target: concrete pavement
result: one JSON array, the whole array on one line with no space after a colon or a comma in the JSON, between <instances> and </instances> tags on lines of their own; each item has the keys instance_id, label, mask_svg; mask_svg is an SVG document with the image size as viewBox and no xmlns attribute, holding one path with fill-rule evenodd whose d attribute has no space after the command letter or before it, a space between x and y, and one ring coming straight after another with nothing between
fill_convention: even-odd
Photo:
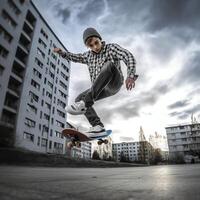
<instances>
[{"instance_id":1,"label":"concrete pavement","mask_svg":"<svg viewBox=\"0 0 200 200\"><path fill-rule=\"evenodd\" d=\"M94 199L103 200L113 199L114 200L131 200L135 199L140 200L155 200L159 199L180 200L200 200L200 164L196 164L194 165L174 165L124 168L61 168L39 167L0 166L0 200L7 200L13 199L20 200L25 200L32 199L36 200L43 199L57 199L90 200Z\"/></svg>"}]
</instances>

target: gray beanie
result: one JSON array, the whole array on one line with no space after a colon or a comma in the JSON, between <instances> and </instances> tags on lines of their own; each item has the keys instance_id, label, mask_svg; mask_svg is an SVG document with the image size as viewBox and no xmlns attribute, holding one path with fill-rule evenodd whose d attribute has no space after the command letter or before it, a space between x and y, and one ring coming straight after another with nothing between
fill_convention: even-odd
<instances>
[{"instance_id":1,"label":"gray beanie","mask_svg":"<svg viewBox=\"0 0 200 200\"><path fill-rule=\"evenodd\" d=\"M87 38L88 39L90 37L95 36L93 37L97 37L101 39L102 39L100 35L96 30L97 29L92 28L88 28L84 30L86 31L83 32L83 40L86 45Z\"/></svg>"}]
</instances>

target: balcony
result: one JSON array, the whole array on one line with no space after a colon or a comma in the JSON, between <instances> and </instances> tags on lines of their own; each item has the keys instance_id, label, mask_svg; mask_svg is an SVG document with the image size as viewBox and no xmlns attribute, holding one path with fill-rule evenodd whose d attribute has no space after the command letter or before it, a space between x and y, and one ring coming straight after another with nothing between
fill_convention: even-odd
<instances>
[{"instance_id":1,"label":"balcony","mask_svg":"<svg viewBox=\"0 0 200 200\"><path fill-rule=\"evenodd\" d=\"M22 31L23 36L27 39L26 40L30 41L28 42L31 43L31 36L33 36L28 34L24 31Z\"/></svg>"},{"instance_id":2,"label":"balcony","mask_svg":"<svg viewBox=\"0 0 200 200\"><path fill-rule=\"evenodd\" d=\"M27 58L27 54L28 54L27 50L22 47L23 46L19 47L18 45L16 53L16 58L25 65L26 65Z\"/></svg>"},{"instance_id":3,"label":"balcony","mask_svg":"<svg viewBox=\"0 0 200 200\"><path fill-rule=\"evenodd\" d=\"M24 72L24 68L22 68L20 64L18 62L14 61L12 69L13 74L14 74L18 77L19 81L22 81L23 80Z\"/></svg>"},{"instance_id":4,"label":"balcony","mask_svg":"<svg viewBox=\"0 0 200 200\"><path fill-rule=\"evenodd\" d=\"M26 38L28 37L24 36L26 35L22 33L19 40L19 44L27 51L25 52L29 52L30 46L30 40Z\"/></svg>"},{"instance_id":5,"label":"balcony","mask_svg":"<svg viewBox=\"0 0 200 200\"><path fill-rule=\"evenodd\" d=\"M18 98L17 98L9 93L6 93L6 98L5 99L4 106L5 108L10 110L12 112L16 113L17 112L18 104Z\"/></svg>"},{"instance_id":6,"label":"balcony","mask_svg":"<svg viewBox=\"0 0 200 200\"><path fill-rule=\"evenodd\" d=\"M32 26L32 29L35 27L36 19L32 13L28 10L26 17L26 22L28 22L30 26L31 28Z\"/></svg>"},{"instance_id":7,"label":"balcony","mask_svg":"<svg viewBox=\"0 0 200 200\"><path fill-rule=\"evenodd\" d=\"M7 127L10 128L14 128L15 124L16 115L11 113L8 111L4 109L3 109L1 121L1 126Z\"/></svg>"},{"instance_id":8,"label":"balcony","mask_svg":"<svg viewBox=\"0 0 200 200\"><path fill-rule=\"evenodd\" d=\"M17 93L12 90L8 88L7 91L9 94L17 98L21 97L17 94Z\"/></svg>"},{"instance_id":9,"label":"balcony","mask_svg":"<svg viewBox=\"0 0 200 200\"><path fill-rule=\"evenodd\" d=\"M19 96L20 95L21 83L19 82L11 76L9 81L8 86L9 89L14 92Z\"/></svg>"},{"instance_id":10,"label":"balcony","mask_svg":"<svg viewBox=\"0 0 200 200\"><path fill-rule=\"evenodd\" d=\"M26 68L24 67L26 67L24 63L17 58L16 57L13 65L15 64L24 69Z\"/></svg>"}]
</instances>

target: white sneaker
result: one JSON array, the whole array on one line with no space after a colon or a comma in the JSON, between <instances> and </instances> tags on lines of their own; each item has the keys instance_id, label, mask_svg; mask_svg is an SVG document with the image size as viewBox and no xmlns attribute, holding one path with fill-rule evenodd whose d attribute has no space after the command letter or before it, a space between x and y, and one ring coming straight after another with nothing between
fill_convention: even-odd
<instances>
[{"instance_id":1,"label":"white sneaker","mask_svg":"<svg viewBox=\"0 0 200 200\"><path fill-rule=\"evenodd\" d=\"M65 107L65 110L69 113L73 115L77 115L84 114L86 112L87 108L85 106L85 102L81 100L80 102L76 102L70 105Z\"/></svg>"},{"instance_id":2,"label":"white sneaker","mask_svg":"<svg viewBox=\"0 0 200 200\"><path fill-rule=\"evenodd\" d=\"M94 138L106 135L106 131L105 128L99 125L97 125L95 126L90 128L89 131L86 132L86 135L91 138Z\"/></svg>"}]
</instances>

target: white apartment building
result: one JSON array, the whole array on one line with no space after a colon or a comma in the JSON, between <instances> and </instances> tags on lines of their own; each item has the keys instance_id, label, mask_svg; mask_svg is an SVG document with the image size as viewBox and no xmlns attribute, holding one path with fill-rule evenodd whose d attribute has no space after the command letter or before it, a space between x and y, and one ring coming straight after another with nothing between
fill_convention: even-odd
<instances>
[{"instance_id":1,"label":"white apartment building","mask_svg":"<svg viewBox=\"0 0 200 200\"><path fill-rule=\"evenodd\" d=\"M131 142L115 143L112 145L113 153L113 157L116 161L120 161L121 157L121 156L125 156L129 161L143 161L149 163L152 158L153 160L153 153L154 150L152 146L149 142L145 141L141 141L143 142Z\"/></svg>"},{"instance_id":2,"label":"white apartment building","mask_svg":"<svg viewBox=\"0 0 200 200\"><path fill-rule=\"evenodd\" d=\"M120 161L122 154L131 161L135 161L138 160L139 144L139 142L124 142L122 143L113 143L112 148L113 153L113 157L116 161Z\"/></svg>"},{"instance_id":3,"label":"white apartment building","mask_svg":"<svg viewBox=\"0 0 200 200\"><path fill-rule=\"evenodd\" d=\"M65 140L61 135L62 129L66 127L66 114L64 109L68 102L68 91L70 71L70 63L65 59L53 53L53 47L60 47L66 50L64 46L44 19L31 0L2 0L0 8L0 97L0 146L11 146L23 148L34 151L48 153L65 153Z\"/></svg>"},{"instance_id":4,"label":"white apartment building","mask_svg":"<svg viewBox=\"0 0 200 200\"><path fill-rule=\"evenodd\" d=\"M179 124L166 127L167 138L168 142L169 150L169 159L172 160L177 159L178 156L182 156L185 160L187 162L192 162L199 161L200 151L200 123L186 123L184 124Z\"/></svg>"}]
</instances>

